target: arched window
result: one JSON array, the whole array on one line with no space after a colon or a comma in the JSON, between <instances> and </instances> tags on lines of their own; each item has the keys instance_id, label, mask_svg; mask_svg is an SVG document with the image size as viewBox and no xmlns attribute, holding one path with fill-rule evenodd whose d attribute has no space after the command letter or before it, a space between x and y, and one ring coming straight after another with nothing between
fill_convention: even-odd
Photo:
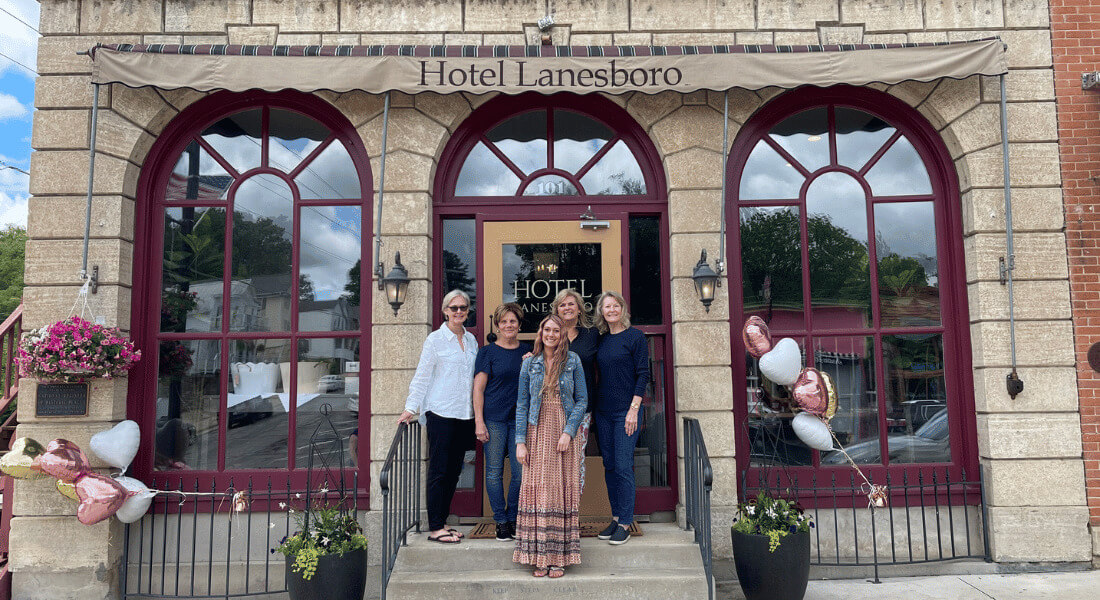
<instances>
[{"instance_id":1,"label":"arched window","mask_svg":"<svg viewBox=\"0 0 1100 600\"><path fill-rule=\"evenodd\" d=\"M305 469L310 436L320 421L320 405L328 402L332 420L344 436L359 428L358 386L353 363L367 358L369 319L369 286L362 286L363 232L371 227L369 162L352 126L332 108L305 94L223 93L202 100L183 112L161 137L144 172L140 210L149 235L138 243L149 251L142 264L144 314L135 314L135 330L144 336L147 360L143 361L146 390L130 402L143 427L142 471L151 470L156 481L179 475L213 478L219 475L270 474ZM355 465L349 454L344 466Z\"/></svg>"},{"instance_id":2,"label":"arched window","mask_svg":"<svg viewBox=\"0 0 1100 600\"><path fill-rule=\"evenodd\" d=\"M775 339L789 336L799 343L805 364L831 374L839 395L839 409L830 424L854 461L871 468L962 470L975 464L967 309L961 255L961 232L956 175L941 141L919 115L891 96L864 89L842 87L793 91L765 107L743 129L730 157L730 226L740 260L732 262L735 331L750 314L766 319ZM787 391L760 376L754 359L735 357L738 390L746 390L735 404L739 424L742 466L828 467L848 464L839 452L817 453L798 441L785 417Z\"/></svg>"}]
</instances>

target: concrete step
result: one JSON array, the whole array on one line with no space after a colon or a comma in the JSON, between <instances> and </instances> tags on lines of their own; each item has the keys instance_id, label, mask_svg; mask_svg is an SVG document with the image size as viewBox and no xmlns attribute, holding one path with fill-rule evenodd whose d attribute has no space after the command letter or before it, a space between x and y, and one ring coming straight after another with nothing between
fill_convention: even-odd
<instances>
[{"instance_id":1,"label":"concrete step","mask_svg":"<svg viewBox=\"0 0 1100 600\"><path fill-rule=\"evenodd\" d=\"M387 598L415 600L419 599L478 600L485 598L538 598L542 597L620 599L707 598L707 585L698 546L694 544L692 535L679 529L674 523L643 524L644 536L634 537L626 545L614 546L595 538L582 538L582 565L569 567L562 579L533 578L531 567L515 565L511 560L515 542L490 540L465 540L460 544L447 546L427 541L426 534L410 535L408 546L401 548L387 591Z\"/></svg>"},{"instance_id":2,"label":"concrete step","mask_svg":"<svg viewBox=\"0 0 1100 600\"><path fill-rule=\"evenodd\" d=\"M644 535L632 537L628 543L613 547L605 541L594 538L581 538L581 553L583 565L603 569L624 569L650 567L657 561L664 568L688 568L701 566L699 547L694 543L692 534L679 529L675 524L643 524ZM454 572L507 569L511 568L515 543L511 541L481 540L464 539L462 543L449 546L427 541L426 534L411 534L408 546L400 548L395 570Z\"/></svg>"},{"instance_id":3,"label":"concrete step","mask_svg":"<svg viewBox=\"0 0 1100 600\"><path fill-rule=\"evenodd\" d=\"M609 569L580 565L567 568L565 576L559 579L533 578L529 568L515 565L511 568L488 570L461 574L457 573L395 571L387 589L387 598L406 600L460 600L553 598L557 600L590 600L597 598L602 600L683 599L707 599L707 584L701 564L695 568L653 568Z\"/></svg>"}]
</instances>

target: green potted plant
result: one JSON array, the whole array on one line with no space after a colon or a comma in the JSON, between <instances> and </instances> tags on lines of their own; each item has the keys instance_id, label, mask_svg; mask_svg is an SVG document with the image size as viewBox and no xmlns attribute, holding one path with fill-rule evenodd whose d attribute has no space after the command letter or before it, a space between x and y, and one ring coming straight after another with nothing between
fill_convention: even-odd
<instances>
[{"instance_id":1,"label":"green potted plant","mask_svg":"<svg viewBox=\"0 0 1100 600\"><path fill-rule=\"evenodd\" d=\"M762 492L755 498L738 505L738 513L731 528L731 535L735 565L739 583L747 600L801 600L805 593L809 575L810 530L814 525L811 518L794 502L769 496Z\"/></svg>"},{"instance_id":2,"label":"green potted plant","mask_svg":"<svg viewBox=\"0 0 1100 600\"><path fill-rule=\"evenodd\" d=\"M354 516L345 506L343 497L330 505L326 499L328 490L323 487L304 511L296 511L282 502L279 507L288 509L298 524L299 530L281 540L280 545L271 551L285 555L287 590L291 600L361 600L365 591L367 560L367 539Z\"/></svg>"}]
</instances>

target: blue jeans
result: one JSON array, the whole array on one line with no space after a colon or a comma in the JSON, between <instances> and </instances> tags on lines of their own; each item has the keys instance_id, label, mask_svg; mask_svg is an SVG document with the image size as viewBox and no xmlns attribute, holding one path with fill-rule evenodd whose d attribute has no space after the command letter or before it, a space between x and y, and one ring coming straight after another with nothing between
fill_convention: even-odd
<instances>
[{"instance_id":1,"label":"blue jeans","mask_svg":"<svg viewBox=\"0 0 1100 600\"><path fill-rule=\"evenodd\" d=\"M485 478L486 488L494 519L497 523L516 522L522 475L522 467L516 458L515 419L505 422L486 421L489 439L483 446L485 465ZM506 505L503 487L504 460L507 453L510 463L511 474Z\"/></svg>"},{"instance_id":2,"label":"blue jeans","mask_svg":"<svg viewBox=\"0 0 1100 600\"><path fill-rule=\"evenodd\" d=\"M625 434L625 414L620 416L599 412L593 412L593 420L597 429L599 449L602 457L609 500L613 515L621 525L628 527L633 523L636 489L634 470L634 450L638 441L643 421L642 409L638 409L638 428L631 437Z\"/></svg>"}]
</instances>

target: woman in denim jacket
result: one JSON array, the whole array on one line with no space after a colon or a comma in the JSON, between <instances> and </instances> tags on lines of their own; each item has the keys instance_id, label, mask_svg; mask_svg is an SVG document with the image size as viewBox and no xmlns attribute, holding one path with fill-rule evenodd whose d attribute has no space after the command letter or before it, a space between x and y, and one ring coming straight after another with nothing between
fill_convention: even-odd
<instances>
[{"instance_id":1,"label":"woman in denim jacket","mask_svg":"<svg viewBox=\"0 0 1100 600\"><path fill-rule=\"evenodd\" d=\"M588 400L583 368L579 357L568 350L568 341L563 334L563 321L551 314L540 323L532 356L525 359L520 372L516 413L516 456L524 467L519 503L514 563L535 565L534 577L563 577L565 565L580 564L580 535L579 514L580 492L579 471L584 449L575 439L578 427L585 414Z\"/></svg>"}]
</instances>

